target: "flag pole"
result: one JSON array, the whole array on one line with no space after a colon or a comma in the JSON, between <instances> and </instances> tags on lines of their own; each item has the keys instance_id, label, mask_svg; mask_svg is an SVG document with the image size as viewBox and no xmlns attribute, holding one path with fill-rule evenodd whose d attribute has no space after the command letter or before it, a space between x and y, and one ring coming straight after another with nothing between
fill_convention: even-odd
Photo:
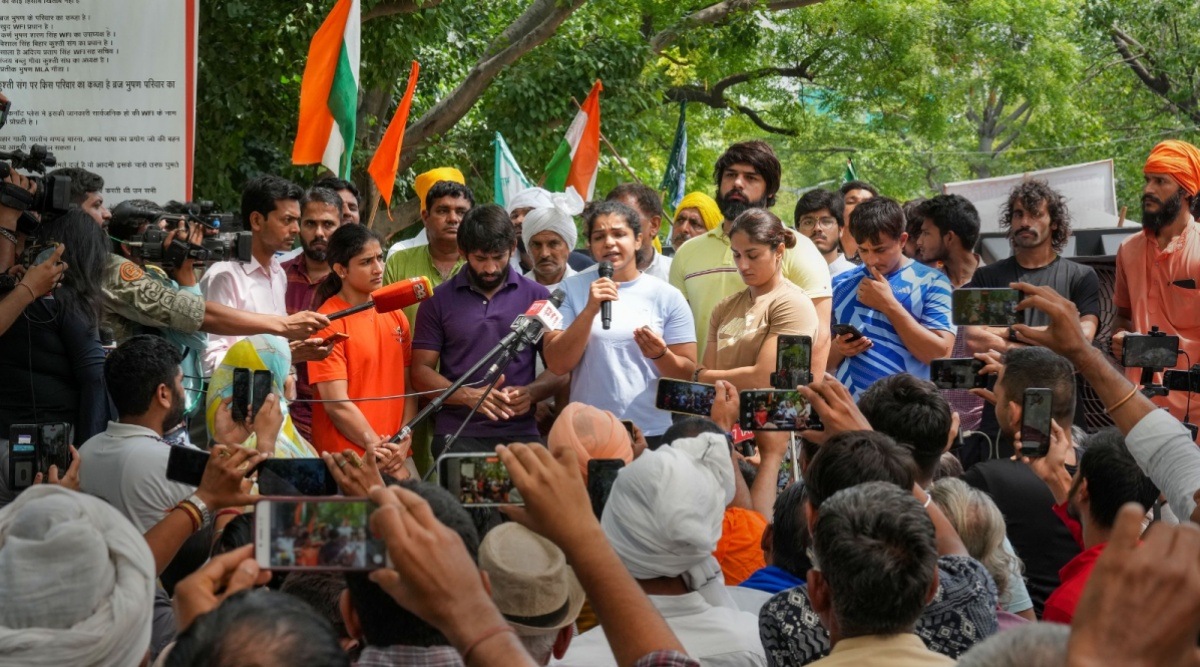
<instances>
[{"instance_id":1,"label":"flag pole","mask_svg":"<svg viewBox=\"0 0 1200 667\"><path fill-rule=\"evenodd\" d=\"M643 183L640 178L631 168L626 162L624 158L618 153L611 143L601 131L600 138L616 158L621 166L634 178L637 183ZM571 100L579 110L582 110L581 105L573 95Z\"/></svg>"}]
</instances>

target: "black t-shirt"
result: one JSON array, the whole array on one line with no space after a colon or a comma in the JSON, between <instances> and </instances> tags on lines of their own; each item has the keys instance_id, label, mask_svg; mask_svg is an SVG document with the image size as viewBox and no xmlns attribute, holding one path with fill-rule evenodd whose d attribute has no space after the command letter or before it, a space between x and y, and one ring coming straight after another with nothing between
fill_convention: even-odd
<instances>
[{"instance_id":1,"label":"black t-shirt","mask_svg":"<svg viewBox=\"0 0 1200 667\"><path fill-rule=\"evenodd\" d=\"M1063 522L1053 511L1054 497L1046 486L1026 464L1008 459L997 459L977 464L966 472L963 478L968 484L987 493L992 497L1005 519L1008 536L1014 550L1024 563L1028 591L1033 602L1035 612L1040 619L1047 598L1060 584L1059 570L1069 561L1080 553L1081 549Z\"/></svg>"},{"instance_id":2,"label":"black t-shirt","mask_svg":"<svg viewBox=\"0 0 1200 667\"><path fill-rule=\"evenodd\" d=\"M1011 282L1023 282L1038 286L1048 286L1074 303L1082 315L1100 316L1100 286L1098 276L1091 267L1058 256L1048 266L1032 269L1021 267L1013 256L996 263L979 267L975 272L970 282L963 287L970 288L995 288L1008 287ZM1027 311L1026 324L1033 326L1046 326L1050 319L1040 310Z\"/></svg>"}]
</instances>

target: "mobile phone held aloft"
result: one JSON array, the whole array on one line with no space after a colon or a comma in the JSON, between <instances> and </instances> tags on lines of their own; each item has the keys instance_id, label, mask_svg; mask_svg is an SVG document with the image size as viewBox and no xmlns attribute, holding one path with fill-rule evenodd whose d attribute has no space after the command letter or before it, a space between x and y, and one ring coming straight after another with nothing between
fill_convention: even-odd
<instances>
[{"instance_id":1,"label":"mobile phone held aloft","mask_svg":"<svg viewBox=\"0 0 1200 667\"><path fill-rule=\"evenodd\" d=\"M457 498L464 507L495 507L511 505L524 505L523 499L513 483L506 467L494 453L453 453L444 455L436 461L440 484Z\"/></svg>"},{"instance_id":2,"label":"mobile phone held aloft","mask_svg":"<svg viewBox=\"0 0 1200 667\"><path fill-rule=\"evenodd\" d=\"M1124 338L1122 356L1122 365L1128 368L1171 368L1176 364L1179 356L1179 336L1162 334L1156 331L1150 334L1127 334Z\"/></svg>"},{"instance_id":3,"label":"mobile phone held aloft","mask_svg":"<svg viewBox=\"0 0 1200 667\"><path fill-rule=\"evenodd\" d=\"M988 377L980 374L985 362L972 358L940 358L931 360L931 380L937 388L945 390L959 389L986 388Z\"/></svg>"},{"instance_id":4,"label":"mobile phone held aloft","mask_svg":"<svg viewBox=\"0 0 1200 667\"><path fill-rule=\"evenodd\" d=\"M965 288L952 291L952 322L956 325L998 326L1005 327L1024 323L1024 311L1017 311L1017 305L1024 297L1019 290L1008 288Z\"/></svg>"},{"instance_id":5,"label":"mobile phone held aloft","mask_svg":"<svg viewBox=\"0 0 1200 667\"><path fill-rule=\"evenodd\" d=\"M772 379L772 386L778 389L794 389L798 386L810 384L811 380L811 364L812 342L811 337L804 335L778 335L777 340L777 350L776 369Z\"/></svg>"},{"instance_id":6,"label":"mobile phone held aloft","mask_svg":"<svg viewBox=\"0 0 1200 667\"><path fill-rule=\"evenodd\" d=\"M255 558L261 568L273 570L328 571L358 571L378 569L390 565L384 541L371 533L368 519L375 506L365 499L335 497L299 500L292 498L262 498L255 504Z\"/></svg>"},{"instance_id":7,"label":"mobile phone held aloft","mask_svg":"<svg viewBox=\"0 0 1200 667\"><path fill-rule=\"evenodd\" d=\"M1024 392L1021 430L1020 434L1021 442L1020 452L1022 456L1031 457L1045 457L1049 450L1051 434L1052 406L1052 393L1050 389L1044 388L1027 388Z\"/></svg>"},{"instance_id":8,"label":"mobile phone held aloft","mask_svg":"<svg viewBox=\"0 0 1200 667\"><path fill-rule=\"evenodd\" d=\"M321 458L277 459L271 458L261 462L257 468L258 476L258 490L260 494L271 496L330 496L337 495L339 491L336 481Z\"/></svg>"},{"instance_id":9,"label":"mobile phone held aloft","mask_svg":"<svg viewBox=\"0 0 1200 667\"><path fill-rule=\"evenodd\" d=\"M773 430L785 431L822 430L823 426L808 402L797 390L750 390L739 392L740 410L739 426L744 430L755 431Z\"/></svg>"},{"instance_id":10,"label":"mobile phone held aloft","mask_svg":"<svg viewBox=\"0 0 1200 667\"><path fill-rule=\"evenodd\" d=\"M658 381L655 405L658 409L676 413L706 416L710 416L715 396L715 385L683 381L662 377Z\"/></svg>"},{"instance_id":11,"label":"mobile phone held aloft","mask_svg":"<svg viewBox=\"0 0 1200 667\"><path fill-rule=\"evenodd\" d=\"M210 457L209 453L195 448L182 446L171 446L168 456L166 479L195 487L199 486Z\"/></svg>"},{"instance_id":12,"label":"mobile phone held aloft","mask_svg":"<svg viewBox=\"0 0 1200 667\"><path fill-rule=\"evenodd\" d=\"M601 517L614 483L620 470L626 465L622 459L590 459L588 463L588 493L595 516L599 519Z\"/></svg>"}]
</instances>

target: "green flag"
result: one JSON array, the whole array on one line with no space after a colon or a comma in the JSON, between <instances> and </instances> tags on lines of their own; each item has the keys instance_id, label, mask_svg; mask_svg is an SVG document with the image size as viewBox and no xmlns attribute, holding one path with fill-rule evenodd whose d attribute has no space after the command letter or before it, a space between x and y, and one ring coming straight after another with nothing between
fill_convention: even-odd
<instances>
[{"instance_id":1,"label":"green flag","mask_svg":"<svg viewBox=\"0 0 1200 667\"><path fill-rule=\"evenodd\" d=\"M853 158L847 158L847 165L842 177L843 184L858 180L852 159Z\"/></svg>"},{"instance_id":2,"label":"green flag","mask_svg":"<svg viewBox=\"0 0 1200 667\"><path fill-rule=\"evenodd\" d=\"M659 189L665 193L664 202L668 203L671 211L675 209L684 196L686 187L687 142L686 119L686 102L681 102L678 124L663 180Z\"/></svg>"},{"instance_id":3,"label":"green flag","mask_svg":"<svg viewBox=\"0 0 1200 667\"><path fill-rule=\"evenodd\" d=\"M526 178L501 134L496 131L494 143L495 147L494 170L494 195L495 203L503 207L517 192L533 186L533 183Z\"/></svg>"}]
</instances>

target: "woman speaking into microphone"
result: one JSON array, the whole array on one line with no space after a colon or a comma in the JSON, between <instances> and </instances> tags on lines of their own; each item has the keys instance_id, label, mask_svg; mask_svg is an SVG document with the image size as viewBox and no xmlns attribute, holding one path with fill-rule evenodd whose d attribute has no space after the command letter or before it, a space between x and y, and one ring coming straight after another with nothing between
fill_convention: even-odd
<instances>
[{"instance_id":1,"label":"woman speaking into microphone","mask_svg":"<svg viewBox=\"0 0 1200 667\"><path fill-rule=\"evenodd\" d=\"M671 424L670 414L655 408L656 381L660 376L689 380L695 366L696 344L692 314L682 294L668 283L637 270L636 254L641 245L641 222L637 212L620 202L606 201L592 203L584 213L586 234L593 257L612 266L612 277L596 278L589 272L565 278L560 287L567 293L562 307L563 329L545 333L544 353L548 370L559 375L571 373L571 398L633 421L641 428L652 447ZM606 328L601 312L611 308L611 324Z\"/></svg>"}]
</instances>

